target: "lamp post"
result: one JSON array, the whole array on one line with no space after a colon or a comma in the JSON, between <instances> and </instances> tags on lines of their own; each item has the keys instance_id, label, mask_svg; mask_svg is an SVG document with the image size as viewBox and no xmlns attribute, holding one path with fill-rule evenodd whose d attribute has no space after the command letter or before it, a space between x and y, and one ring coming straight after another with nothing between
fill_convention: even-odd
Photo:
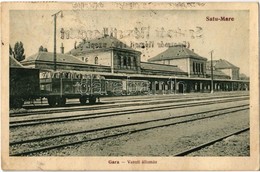
<instances>
[{"instance_id":1,"label":"lamp post","mask_svg":"<svg viewBox=\"0 0 260 172\"><path fill-rule=\"evenodd\" d=\"M59 11L51 16L55 17L54 18L54 57L53 55L54 61L54 70L55 72L57 67L56 66L57 57L55 56L57 56L56 53L56 22L58 14L61 14L61 19L63 16L63 15L62 11Z\"/></svg>"},{"instance_id":2,"label":"lamp post","mask_svg":"<svg viewBox=\"0 0 260 172\"><path fill-rule=\"evenodd\" d=\"M129 95L130 91L129 92L130 87L128 86L129 82L130 76L127 76L126 85L126 95Z\"/></svg>"},{"instance_id":3,"label":"lamp post","mask_svg":"<svg viewBox=\"0 0 260 172\"><path fill-rule=\"evenodd\" d=\"M173 91L172 86L172 77L170 77L168 82L167 83L169 86L170 90L170 94L172 94L172 89Z\"/></svg>"},{"instance_id":4,"label":"lamp post","mask_svg":"<svg viewBox=\"0 0 260 172\"><path fill-rule=\"evenodd\" d=\"M175 90L174 91L176 95L177 93L177 83L176 76L174 76L175 78L175 83L174 81L175 87L174 85Z\"/></svg>"},{"instance_id":5,"label":"lamp post","mask_svg":"<svg viewBox=\"0 0 260 172\"><path fill-rule=\"evenodd\" d=\"M214 93L213 82L213 50L209 53L211 53L211 93Z\"/></svg>"}]
</instances>

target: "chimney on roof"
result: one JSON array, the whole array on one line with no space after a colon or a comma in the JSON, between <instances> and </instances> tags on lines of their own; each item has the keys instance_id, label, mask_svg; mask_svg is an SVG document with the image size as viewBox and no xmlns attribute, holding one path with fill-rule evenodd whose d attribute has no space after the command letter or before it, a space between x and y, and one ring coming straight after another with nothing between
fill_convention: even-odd
<instances>
[{"instance_id":1,"label":"chimney on roof","mask_svg":"<svg viewBox=\"0 0 260 172\"><path fill-rule=\"evenodd\" d=\"M62 54L64 54L64 47L62 42L61 45L60 49Z\"/></svg>"},{"instance_id":2,"label":"chimney on roof","mask_svg":"<svg viewBox=\"0 0 260 172\"><path fill-rule=\"evenodd\" d=\"M192 49L192 52L194 52L194 49Z\"/></svg>"},{"instance_id":3,"label":"chimney on roof","mask_svg":"<svg viewBox=\"0 0 260 172\"><path fill-rule=\"evenodd\" d=\"M74 49L77 49L77 41L75 41L74 44Z\"/></svg>"},{"instance_id":4,"label":"chimney on roof","mask_svg":"<svg viewBox=\"0 0 260 172\"><path fill-rule=\"evenodd\" d=\"M103 28L104 30L104 37L108 37L109 36L108 32L108 28Z\"/></svg>"}]
</instances>

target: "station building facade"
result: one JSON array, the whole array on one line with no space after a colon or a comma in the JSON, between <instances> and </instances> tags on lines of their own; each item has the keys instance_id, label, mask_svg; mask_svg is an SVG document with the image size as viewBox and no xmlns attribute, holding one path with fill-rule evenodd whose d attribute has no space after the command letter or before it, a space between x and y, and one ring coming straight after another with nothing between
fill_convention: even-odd
<instances>
[{"instance_id":1,"label":"station building facade","mask_svg":"<svg viewBox=\"0 0 260 172\"><path fill-rule=\"evenodd\" d=\"M130 79L141 79L149 80L151 83L151 89L153 93L167 93L172 92L176 93L195 92L210 92L211 88L211 72L209 66L210 62L206 58L202 57L186 47L187 46L181 44L170 47L163 52L151 58L146 62L141 62L141 52L135 50L125 44L112 36L105 35L104 37L86 41L83 40L79 45L75 44L73 49L72 49L64 55L64 47L61 45L61 53L57 53L56 68L58 70L77 71L94 72L104 76L107 78ZM213 78L214 80L213 90L218 91L249 90L249 82L240 80L239 79L239 68L226 61L220 60L214 62ZM22 61L23 65L40 69L54 70L53 53L47 52L38 52Z\"/></svg>"}]
</instances>

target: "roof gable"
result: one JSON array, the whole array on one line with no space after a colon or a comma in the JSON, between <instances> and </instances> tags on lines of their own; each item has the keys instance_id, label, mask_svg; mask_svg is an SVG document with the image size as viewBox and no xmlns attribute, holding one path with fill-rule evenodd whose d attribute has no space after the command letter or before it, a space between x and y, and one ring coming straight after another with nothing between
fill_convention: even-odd
<instances>
[{"instance_id":1,"label":"roof gable","mask_svg":"<svg viewBox=\"0 0 260 172\"><path fill-rule=\"evenodd\" d=\"M190 58L195 58L203 60L208 60L205 58L200 56L187 48L186 47L185 45L179 44L180 45L175 45L168 48L168 49L152 58L148 59L148 61L158 61L167 60L183 58L187 58L192 57Z\"/></svg>"}]
</instances>

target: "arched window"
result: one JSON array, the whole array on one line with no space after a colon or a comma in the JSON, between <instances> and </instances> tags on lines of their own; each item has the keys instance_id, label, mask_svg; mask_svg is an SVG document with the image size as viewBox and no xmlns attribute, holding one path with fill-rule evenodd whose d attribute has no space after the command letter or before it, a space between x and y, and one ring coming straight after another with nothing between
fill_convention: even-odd
<instances>
[{"instance_id":1,"label":"arched window","mask_svg":"<svg viewBox=\"0 0 260 172\"><path fill-rule=\"evenodd\" d=\"M88 63L88 57L86 57L85 60L86 63Z\"/></svg>"},{"instance_id":2,"label":"arched window","mask_svg":"<svg viewBox=\"0 0 260 172\"><path fill-rule=\"evenodd\" d=\"M118 57L118 66L121 66L121 57Z\"/></svg>"},{"instance_id":3,"label":"arched window","mask_svg":"<svg viewBox=\"0 0 260 172\"><path fill-rule=\"evenodd\" d=\"M137 64L137 57L134 57L133 62L133 66L135 66L136 68Z\"/></svg>"},{"instance_id":4,"label":"arched window","mask_svg":"<svg viewBox=\"0 0 260 172\"><path fill-rule=\"evenodd\" d=\"M98 64L98 57L95 57L95 64Z\"/></svg>"},{"instance_id":5,"label":"arched window","mask_svg":"<svg viewBox=\"0 0 260 172\"><path fill-rule=\"evenodd\" d=\"M127 57L124 57L123 66L127 66Z\"/></svg>"},{"instance_id":6,"label":"arched window","mask_svg":"<svg viewBox=\"0 0 260 172\"><path fill-rule=\"evenodd\" d=\"M131 66L131 57L128 57L128 66L132 67Z\"/></svg>"}]
</instances>

